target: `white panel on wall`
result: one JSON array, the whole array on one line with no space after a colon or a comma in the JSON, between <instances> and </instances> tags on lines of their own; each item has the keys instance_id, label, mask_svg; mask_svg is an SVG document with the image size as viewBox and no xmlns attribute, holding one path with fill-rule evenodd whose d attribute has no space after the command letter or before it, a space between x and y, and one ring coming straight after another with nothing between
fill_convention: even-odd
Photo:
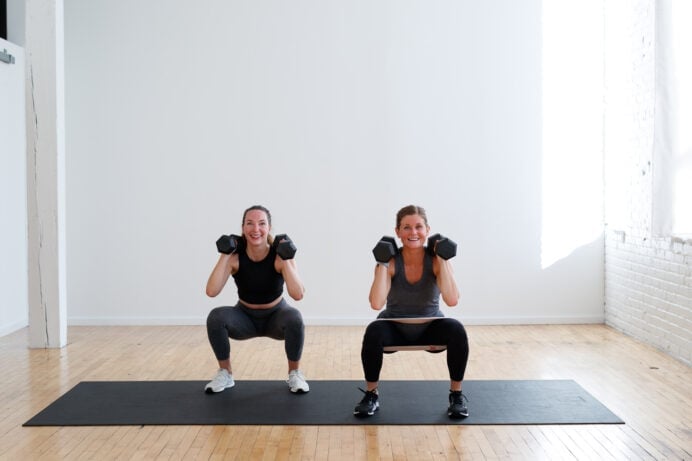
<instances>
[{"instance_id":1,"label":"white panel on wall","mask_svg":"<svg viewBox=\"0 0 692 461\"><path fill-rule=\"evenodd\" d=\"M65 4L66 41L68 315L72 323L202 323L211 306L236 303L234 286L212 300L204 296L205 282L217 258L213 242L222 233L239 232L242 210L256 202L268 206L274 214L274 231L289 233L298 246L297 262L307 289L304 300L297 303L308 323L361 323L375 316L366 301L373 270L372 247L383 234L392 234L396 210L412 202L427 208L433 232L440 232L459 242L460 254L453 263L462 293L460 306L446 313L474 323L602 321L602 244L585 244L548 269L541 268L542 178L541 1L477 1L293 2L210 1L189 9L189 2L77 0Z\"/></svg>"},{"instance_id":2,"label":"white panel on wall","mask_svg":"<svg viewBox=\"0 0 692 461\"><path fill-rule=\"evenodd\" d=\"M8 41L9 41L23 47L25 44L25 0L6 0L7 8L7 27Z\"/></svg>"},{"instance_id":3,"label":"white panel on wall","mask_svg":"<svg viewBox=\"0 0 692 461\"><path fill-rule=\"evenodd\" d=\"M6 50L14 59L14 64L0 62L0 138L0 336L27 326L28 322L27 238L26 185L26 150L24 72L24 52L22 48L0 38L0 51Z\"/></svg>"}]
</instances>

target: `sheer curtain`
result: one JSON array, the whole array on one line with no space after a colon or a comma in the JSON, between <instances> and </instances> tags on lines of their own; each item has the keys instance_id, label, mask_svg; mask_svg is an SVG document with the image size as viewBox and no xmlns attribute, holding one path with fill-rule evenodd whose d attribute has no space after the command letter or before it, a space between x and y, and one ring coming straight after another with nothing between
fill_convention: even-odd
<instances>
[{"instance_id":1,"label":"sheer curtain","mask_svg":"<svg viewBox=\"0 0 692 461\"><path fill-rule=\"evenodd\" d=\"M653 209L653 235L692 238L692 27L692 3L688 0L657 0L656 5L656 91L653 163L654 168Z\"/></svg>"}]
</instances>

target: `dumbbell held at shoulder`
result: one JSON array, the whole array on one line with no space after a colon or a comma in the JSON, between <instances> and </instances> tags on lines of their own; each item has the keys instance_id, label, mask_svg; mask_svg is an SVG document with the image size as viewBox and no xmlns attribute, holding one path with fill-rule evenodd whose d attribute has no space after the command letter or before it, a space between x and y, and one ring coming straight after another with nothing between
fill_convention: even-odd
<instances>
[{"instance_id":1,"label":"dumbbell held at shoulder","mask_svg":"<svg viewBox=\"0 0 692 461\"><path fill-rule=\"evenodd\" d=\"M440 256L442 259L447 260L456 256L457 252L457 244L449 238L445 237L438 233L430 236L428 238L427 248L430 254Z\"/></svg>"},{"instance_id":2,"label":"dumbbell held at shoulder","mask_svg":"<svg viewBox=\"0 0 692 461\"><path fill-rule=\"evenodd\" d=\"M393 237L389 236L383 236L378 242L372 251L376 261L385 265L398 253L398 249L396 241Z\"/></svg>"},{"instance_id":3,"label":"dumbbell held at shoulder","mask_svg":"<svg viewBox=\"0 0 692 461\"><path fill-rule=\"evenodd\" d=\"M275 237L272 246L278 255L284 260L293 259L297 251L297 248L290 238L285 234L280 234ZM229 235L222 235L216 242L218 252L224 254L231 254L242 248L244 240L241 236L231 234Z\"/></svg>"},{"instance_id":4,"label":"dumbbell held at shoulder","mask_svg":"<svg viewBox=\"0 0 692 461\"><path fill-rule=\"evenodd\" d=\"M241 246L243 241L242 237L237 235L231 234L229 235L222 235L216 242L217 249L219 253L226 254L231 254L238 250Z\"/></svg>"},{"instance_id":5,"label":"dumbbell held at shoulder","mask_svg":"<svg viewBox=\"0 0 692 461\"><path fill-rule=\"evenodd\" d=\"M274 240L272 246L281 259L286 260L293 259L297 251L297 248L290 238L285 234L279 234L274 237Z\"/></svg>"}]
</instances>

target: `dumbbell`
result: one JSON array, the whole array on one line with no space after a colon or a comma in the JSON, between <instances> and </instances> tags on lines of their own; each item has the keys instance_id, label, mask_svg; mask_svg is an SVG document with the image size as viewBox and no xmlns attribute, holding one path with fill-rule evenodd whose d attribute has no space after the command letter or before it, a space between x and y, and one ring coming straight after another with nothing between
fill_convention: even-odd
<instances>
[{"instance_id":1,"label":"dumbbell","mask_svg":"<svg viewBox=\"0 0 692 461\"><path fill-rule=\"evenodd\" d=\"M398 253L398 249L396 241L393 237L387 236L383 236L377 244L372 251L376 261L382 263L386 263Z\"/></svg>"},{"instance_id":2,"label":"dumbbell","mask_svg":"<svg viewBox=\"0 0 692 461\"><path fill-rule=\"evenodd\" d=\"M447 260L455 256L457 252L457 244L453 241L439 234L435 234L428 237L427 249L431 255L439 255L442 259Z\"/></svg>"},{"instance_id":3,"label":"dumbbell","mask_svg":"<svg viewBox=\"0 0 692 461\"><path fill-rule=\"evenodd\" d=\"M293 259L297 251L297 249L295 245L289 237L285 234L280 234L275 236L272 246L275 250L278 255L284 260L288 260Z\"/></svg>"},{"instance_id":4,"label":"dumbbell","mask_svg":"<svg viewBox=\"0 0 692 461\"><path fill-rule=\"evenodd\" d=\"M242 243L242 237L232 234L230 235L222 235L216 242L217 249L220 253L227 254L231 254L237 250Z\"/></svg>"}]
</instances>

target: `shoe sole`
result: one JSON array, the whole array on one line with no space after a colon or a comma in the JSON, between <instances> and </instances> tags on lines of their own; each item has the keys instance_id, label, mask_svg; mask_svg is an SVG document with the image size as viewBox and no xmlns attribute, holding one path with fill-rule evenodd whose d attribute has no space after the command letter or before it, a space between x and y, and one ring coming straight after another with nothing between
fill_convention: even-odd
<instances>
[{"instance_id":1,"label":"shoe sole","mask_svg":"<svg viewBox=\"0 0 692 461\"><path fill-rule=\"evenodd\" d=\"M209 394L218 393L230 388L234 387L235 383L232 384L224 387L218 390L213 389L215 388L209 387L205 387L205 393Z\"/></svg>"},{"instance_id":2,"label":"shoe sole","mask_svg":"<svg viewBox=\"0 0 692 461\"><path fill-rule=\"evenodd\" d=\"M468 417L468 413L464 414L462 413L458 413L448 412L448 416L453 419L462 419Z\"/></svg>"},{"instance_id":3,"label":"shoe sole","mask_svg":"<svg viewBox=\"0 0 692 461\"><path fill-rule=\"evenodd\" d=\"M309 389L305 390L305 389L298 388L294 389L293 388L289 388L289 389L291 393L300 394L304 394L309 392Z\"/></svg>"},{"instance_id":4,"label":"shoe sole","mask_svg":"<svg viewBox=\"0 0 692 461\"><path fill-rule=\"evenodd\" d=\"M372 412L360 412L356 410L354 410L353 414L358 417L365 417L375 415L373 414L379 410L379 404L377 404L375 408L374 408Z\"/></svg>"}]
</instances>

